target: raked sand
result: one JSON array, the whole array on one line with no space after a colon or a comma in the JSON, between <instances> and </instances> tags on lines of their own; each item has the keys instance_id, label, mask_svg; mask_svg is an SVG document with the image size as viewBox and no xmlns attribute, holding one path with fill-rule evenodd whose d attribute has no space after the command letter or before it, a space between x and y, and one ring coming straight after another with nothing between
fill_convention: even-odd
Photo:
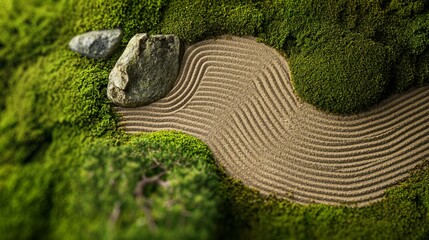
<instances>
[{"instance_id":1,"label":"raked sand","mask_svg":"<svg viewBox=\"0 0 429 240\"><path fill-rule=\"evenodd\" d=\"M209 146L218 162L232 176L266 194L272 194L302 203L350 204L358 206L365 205L380 199L387 188L408 176L411 170L429 158L429 87L423 87L398 96L393 96L365 113L351 116L341 116L324 113L297 98L290 81L290 72L286 60L275 50L250 38L224 37L200 42L187 48L183 58L181 71L173 89L168 96L153 104L137 108L115 108L121 115L120 127L129 133L146 132L161 130L179 130L199 138Z\"/></svg>"}]
</instances>

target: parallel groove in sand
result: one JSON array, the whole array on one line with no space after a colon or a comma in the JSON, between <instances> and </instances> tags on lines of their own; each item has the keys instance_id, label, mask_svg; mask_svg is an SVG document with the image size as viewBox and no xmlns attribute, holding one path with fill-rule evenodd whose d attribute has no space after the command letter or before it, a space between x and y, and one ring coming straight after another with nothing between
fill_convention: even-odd
<instances>
[{"instance_id":1,"label":"parallel groove in sand","mask_svg":"<svg viewBox=\"0 0 429 240\"><path fill-rule=\"evenodd\" d=\"M133 108L115 108L121 115L120 127L130 133L168 129L184 131L201 139L210 147L217 161L233 176L266 194L273 194L303 203L314 202L332 204L348 204L365 205L382 198L384 190L408 176L410 170L429 158L429 86L420 88L399 96L392 97L367 112L351 116L340 116L323 113L298 100L289 79L289 68L284 58L274 50L251 39L234 37L225 37L201 42L190 47L186 50L178 80L168 96L148 106Z\"/></svg>"}]
</instances>

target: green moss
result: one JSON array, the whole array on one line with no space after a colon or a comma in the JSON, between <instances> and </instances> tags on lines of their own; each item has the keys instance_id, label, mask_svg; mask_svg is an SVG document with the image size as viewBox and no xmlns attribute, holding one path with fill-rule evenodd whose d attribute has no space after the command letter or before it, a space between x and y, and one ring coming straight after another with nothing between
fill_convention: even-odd
<instances>
[{"instance_id":1,"label":"green moss","mask_svg":"<svg viewBox=\"0 0 429 240\"><path fill-rule=\"evenodd\" d=\"M6 101L6 109L2 114L0 121L0 143L0 150L4 153L0 157L0 161L15 162L29 161L36 150L40 149L41 145L50 141L52 129L62 125L74 125L78 131L85 130L90 131L95 135L100 135L109 131L113 131L115 127L112 111L105 96L107 81L109 70L113 65L114 61L100 62L77 58L64 47L52 53L38 59L30 66L21 66L15 69L15 73L10 80L11 85Z\"/></svg>"},{"instance_id":2,"label":"green moss","mask_svg":"<svg viewBox=\"0 0 429 240\"><path fill-rule=\"evenodd\" d=\"M56 1L20 1L6 0L2 2L2 10L0 14L0 26L2 30L0 37L0 66L11 65L16 65L29 60L33 59L38 56L45 54L53 49L53 43L59 35L61 28L61 24L65 17L57 13L63 11L64 5L61 3L53 3Z\"/></svg>"},{"instance_id":3,"label":"green moss","mask_svg":"<svg viewBox=\"0 0 429 240\"><path fill-rule=\"evenodd\" d=\"M161 23L163 33L172 33L177 35L182 39L190 43L202 40L206 38L228 33L238 35L255 35L260 31L264 17L260 9L261 4L254 3L250 0L233 1L203 0L193 1L195 0L176 0L167 5L164 19Z\"/></svg>"},{"instance_id":4,"label":"green moss","mask_svg":"<svg viewBox=\"0 0 429 240\"><path fill-rule=\"evenodd\" d=\"M413 87L428 83L428 76L423 65L418 64L424 59L425 52L428 48L428 4L424 1L351 1L347 0L337 1L318 1L314 0L305 2L291 1L276 1L272 8L268 8L268 12L271 16L266 27L266 32L261 35L264 40L271 45L284 50L288 55L293 68L294 82L298 93L303 99L324 110L337 113L354 113L364 110L373 105L393 92L401 92ZM359 80L359 74L363 74ZM356 56L363 51L362 55Z\"/></svg>"},{"instance_id":5,"label":"green moss","mask_svg":"<svg viewBox=\"0 0 429 240\"><path fill-rule=\"evenodd\" d=\"M37 56L44 55L55 49L53 44L60 34L61 28L61 24L64 19L63 14L57 14L62 12L65 6L61 3L54 4L53 1L20 1L6 0L2 2L2 10L0 13L0 27L1 31L0 38L0 100L0 113L5 107L3 100L6 96L7 91L10 84L8 81L14 71L14 68L20 64L27 63L33 61Z\"/></svg>"},{"instance_id":6,"label":"green moss","mask_svg":"<svg viewBox=\"0 0 429 240\"><path fill-rule=\"evenodd\" d=\"M177 133L156 133L132 138L128 143L117 146L112 145L110 141L98 140L88 145L75 161L79 162L79 172L72 169L67 170L70 178L75 180L67 187L73 191L61 197L56 199L57 207L66 207L65 212L59 208L55 208L58 212L54 223L55 229L51 238L66 236L70 239L106 238L119 239L125 238L130 239L140 238L163 239L175 238L182 239L207 239L215 229L214 222L218 214L217 207L219 199L216 195L216 190L219 180L215 172L211 170L214 161L205 154L192 151L185 146L199 149L204 152L209 151L199 140ZM143 176L149 178L156 176L161 173L165 173L158 182L147 184L143 189L141 197L136 194L137 187ZM115 211L119 214L116 218L111 216ZM162 141L169 138L168 142Z\"/></svg>"},{"instance_id":7,"label":"green moss","mask_svg":"<svg viewBox=\"0 0 429 240\"><path fill-rule=\"evenodd\" d=\"M412 177L386 193L386 199L367 207L359 208L351 208L343 206L338 207L319 204L314 204L303 206L272 197L261 198L259 194L230 179L225 178L223 183L224 191L228 193L224 206L225 218L222 239L424 239L429 233L428 201L429 197L429 172L427 168L413 173Z\"/></svg>"},{"instance_id":8,"label":"green moss","mask_svg":"<svg viewBox=\"0 0 429 240\"><path fill-rule=\"evenodd\" d=\"M29 239L35 236L40 236L46 233L47 226L47 221L43 221L47 216L51 207L50 202L46 201L49 197L51 193L51 178L50 174L43 165L36 163L20 167L8 165L3 165L0 169L0 201L1 205L0 224L0 233L3 239ZM35 219L43 219L40 222Z\"/></svg>"},{"instance_id":9,"label":"green moss","mask_svg":"<svg viewBox=\"0 0 429 240\"><path fill-rule=\"evenodd\" d=\"M107 1L99 0L89 1L73 0L72 15L75 19L71 34L77 34L96 29L122 28L124 31L123 43L126 44L136 33L147 32L153 33L152 32L159 23L162 17L162 10L168 1L162 0L156 0L138 1L134 0L112 1Z\"/></svg>"},{"instance_id":10,"label":"green moss","mask_svg":"<svg viewBox=\"0 0 429 240\"><path fill-rule=\"evenodd\" d=\"M213 235L216 228L215 224L219 214L218 207L220 199L218 195L219 176L213 171L214 163L207 147L195 138L178 133L161 132L133 137L129 140L123 138L122 145L116 145L115 141L103 139L86 139L82 136L64 128L61 135L54 134L54 139L44 158L35 163L29 163L22 167L15 167L11 165L3 165L0 174L0 233L4 239L27 239L37 235L57 239L84 239L95 238L120 239L124 238L131 239L143 237L153 239L206 239ZM145 177L150 178L160 173L165 173L158 182L147 184L142 190L142 195L137 195L138 183ZM115 210L118 215L113 217Z\"/></svg>"},{"instance_id":11,"label":"green moss","mask_svg":"<svg viewBox=\"0 0 429 240\"><path fill-rule=\"evenodd\" d=\"M332 35L332 39L326 40L320 43L318 42L312 51L307 51L291 57L291 67L293 83L298 94L306 101L313 104L322 109L338 113L348 113L357 112L365 109L379 101L385 92L386 87L389 83L389 68L387 64L390 56L383 45L363 37L357 34L346 34L343 36Z\"/></svg>"},{"instance_id":12,"label":"green moss","mask_svg":"<svg viewBox=\"0 0 429 240\"><path fill-rule=\"evenodd\" d=\"M366 109L390 93L403 91L429 82L428 1L375 0L308 1L277 0L255 1L251 0L145 1L82 1L19 1L5 0L0 15L0 161L0 236L4 239L56 239L60 238L81 239L117 238L200 239L214 238L227 239L422 239L429 235L428 211L429 203L429 171L425 169L412 173L413 177L386 193L386 200L360 209L319 205L302 206L272 197L267 198L228 177L214 163L209 149L199 141L183 134L163 132L138 136L129 136L117 131L114 113L105 95L109 72L130 38L137 32L174 33L190 43L221 34L252 35L287 54L290 61L295 88L302 98L322 109L339 113L351 113ZM68 50L67 43L72 36L88 31L121 26L125 33L121 47L107 60L91 60ZM133 194L141 175L152 176L166 170L162 178L170 186L150 185L142 192L157 230L148 228L149 221L142 207L146 205ZM110 216L120 208L118 218Z\"/></svg>"}]
</instances>

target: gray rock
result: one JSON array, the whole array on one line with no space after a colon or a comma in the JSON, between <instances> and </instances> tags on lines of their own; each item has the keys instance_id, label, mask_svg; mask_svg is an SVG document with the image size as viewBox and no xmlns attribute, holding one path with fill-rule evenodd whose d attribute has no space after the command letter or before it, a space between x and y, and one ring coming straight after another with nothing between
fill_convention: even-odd
<instances>
[{"instance_id":1,"label":"gray rock","mask_svg":"<svg viewBox=\"0 0 429 240\"><path fill-rule=\"evenodd\" d=\"M136 34L130 41L109 76L109 81L107 93L109 98L114 104L125 107L134 107L146 105L156 101L166 96L173 86L179 71L182 54L182 45L178 37L174 35L157 35L149 36L146 34Z\"/></svg>"},{"instance_id":2,"label":"gray rock","mask_svg":"<svg viewBox=\"0 0 429 240\"><path fill-rule=\"evenodd\" d=\"M108 30L92 31L82 34L78 35L71 39L69 43L70 49L86 57L98 59L107 57L115 51L121 40L122 34L122 29L114 29L112 30Z\"/></svg>"}]
</instances>

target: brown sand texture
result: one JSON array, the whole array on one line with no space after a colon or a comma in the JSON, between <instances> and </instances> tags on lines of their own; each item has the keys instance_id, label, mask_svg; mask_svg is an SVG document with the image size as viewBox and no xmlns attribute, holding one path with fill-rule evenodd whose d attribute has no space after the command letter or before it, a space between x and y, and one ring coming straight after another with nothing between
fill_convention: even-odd
<instances>
[{"instance_id":1,"label":"brown sand texture","mask_svg":"<svg viewBox=\"0 0 429 240\"><path fill-rule=\"evenodd\" d=\"M160 130L178 130L199 138L209 146L219 164L224 167L227 173L264 194L271 194L300 203L321 203L337 205L342 204L362 206L381 199L386 189L409 175L411 170L429 158L429 86L416 89L405 94L391 97L365 113L349 116L340 116L322 112L297 98L291 85L289 68L285 59L275 50L250 38L224 36L219 38L200 42L187 48L183 58L181 71L174 87L167 97L147 106L135 108L115 108L121 115L119 126L129 133L149 132Z\"/></svg>"}]
</instances>

